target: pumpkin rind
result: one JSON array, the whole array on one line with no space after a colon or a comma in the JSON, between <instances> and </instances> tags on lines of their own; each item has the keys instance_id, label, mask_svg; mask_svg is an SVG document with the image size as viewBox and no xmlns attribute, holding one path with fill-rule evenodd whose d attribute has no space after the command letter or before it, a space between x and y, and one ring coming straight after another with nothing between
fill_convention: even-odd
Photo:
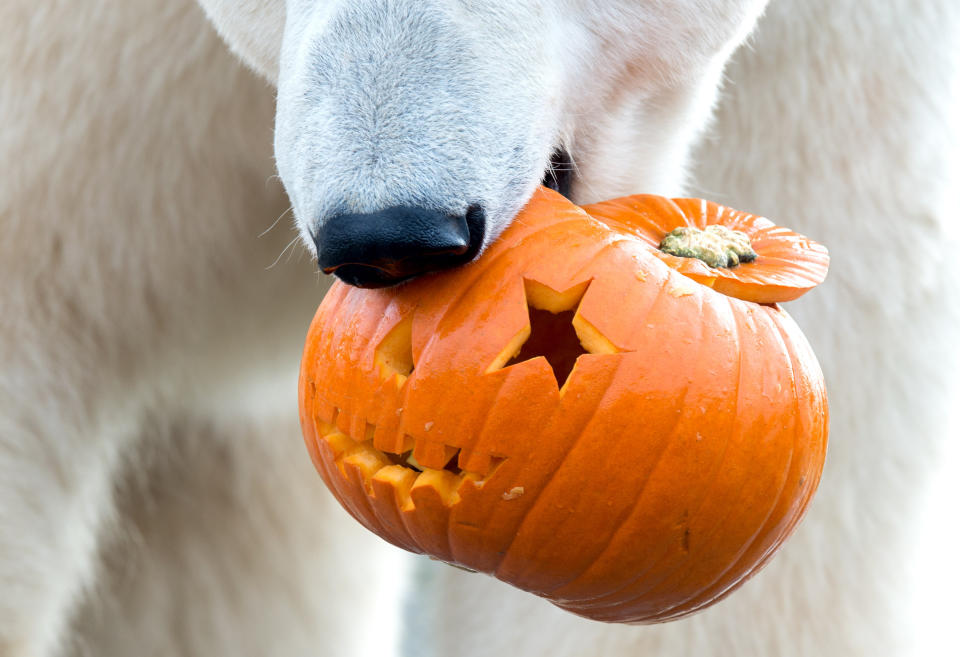
<instances>
[{"instance_id":1,"label":"pumpkin rind","mask_svg":"<svg viewBox=\"0 0 960 657\"><path fill-rule=\"evenodd\" d=\"M826 396L818 364L798 328L780 307L747 302L700 285L665 265L646 244L605 215L603 223L549 190L540 190L485 257L458 270L421 278L394 290L359 290L336 283L319 308L307 338L300 381L301 417L306 445L319 472L347 511L372 531L400 547L495 576L580 615L604 621L656 622L684 616L725 596L766 562L800 519L819 480L828 434ZM508 357L529 324L528 301L539 294L539 304L575 304L582 341L588 345L561 389L549 362L541 356L510 365ZM383 364L403 362L396 329L408 321L413 370L404 374ZM397 455L411 450L419 474Z\"/></svg>"}]
</instances>

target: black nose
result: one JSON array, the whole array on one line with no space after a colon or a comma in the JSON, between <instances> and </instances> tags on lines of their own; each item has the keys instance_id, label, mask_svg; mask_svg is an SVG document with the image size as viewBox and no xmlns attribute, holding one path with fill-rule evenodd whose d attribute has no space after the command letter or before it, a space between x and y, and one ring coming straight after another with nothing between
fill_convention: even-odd
<instances>
[{"instance_id":1,"label":"black nose","mask_svg":"<svg viewBox=\"0 0 960 657\"><path fill-rule=\"evenodd\" d=\"M332 273L348 284L370 288L389 286L421 274L464 264L474 258L483 242L484 224L483 210L478 206L473 206L463 215L453 215L417 207L397 206L373 213L335 215L324 221L315 237L319 266L326 273Z\"/></svg>"}]
</instances>

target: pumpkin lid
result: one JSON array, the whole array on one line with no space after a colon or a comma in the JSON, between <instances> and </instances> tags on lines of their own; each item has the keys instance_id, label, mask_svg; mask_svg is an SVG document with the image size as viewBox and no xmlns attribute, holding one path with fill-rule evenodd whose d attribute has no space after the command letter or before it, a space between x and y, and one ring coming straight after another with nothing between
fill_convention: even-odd
<instances>
[{"instance_id":1,"label":"pumpkin lid","mask_svg":"<svg viewBox=\"0 0 960 657\"><path fill-rule=\"evenodd\" d=\"M706 200L690 198L671 199L660 196L641 194L584 206L584 210L594 218L638 237L651 247L654 254L670 267L694 280L728 296L759 303L774 303L793 300L825 280L829 263L829 257L826 247L800 234L776 225L766 218L726 207ZM721 237L732 239L723 247L739 253L728 266L719 265L716 260L693 255L696 251L666 248L672 238L691 227L696 234L712 226L730 230L711 231L704 236L713 244ZM747 251L739 251L746 236Z\"/></svg>"}]
</instances>

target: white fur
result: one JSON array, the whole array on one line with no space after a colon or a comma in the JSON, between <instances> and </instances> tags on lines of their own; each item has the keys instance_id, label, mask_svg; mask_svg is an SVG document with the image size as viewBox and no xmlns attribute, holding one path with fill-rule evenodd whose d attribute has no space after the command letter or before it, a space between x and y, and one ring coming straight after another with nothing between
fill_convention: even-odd
<instances>
[{"instance_id":1,"label":"white fur","mask_svg":"<svg viewBox=\"0 0 960 657\"><path fill-rule=\"evenodd\" d=\"M602 3L561 0L555 2L362 0L294 0L287 3L285 38L280 62L276 140L277 164L308 248L314 248L310 234L331 215L347 212L367 212L395 205L417 205L461 214L470 204L479 204L487 211L487 244L505 227L534 190L555 147L563 144L576 151L583 183L593 194L616 188L677 191L690 140L708 114L723 61L762 7L763 1L666 2L656 6L626 1ZM635 163L610 176L606 168L610 162ZM621 138L626 122L633 125L630 140Z\"/></svg>"},{"instance_id":2,"label":"white fur","mask_svg":"<svg viewBox=\"0 0 960 657\"><path fill-rule=\"evenodd\" d=\"M573 194L581 202L638 191L679 193L683 188L779 219L826 242L835 254L829 282L792 308L821 357L832 399L832 442L822 488L801 530L765 571L727 601L689 620L653 628L615 627L582 621L493 580L434 565L415 591L407 624L423 628L410 654L622 657L626 655L936 655L937 608L917 578L945 577L950 570L919 567L945 551L924 550L948 537L941 523L918 520L952 428L960 288L950 255L956 251L960 7L953 2L777 0L731 66L717 117L689 165L690 152L709 117L724 64L763 8L762 0L595 1L591 0L200 0L229 45L278 88L274 154L303 238L333 212L413 202L447 210L483 203L492 240L533 190L555 145L567 146L580 172ZM294 418L296 363L304 329L323 289L308 266L271 265L292 236L284 223L258 238L288 205L271 176L272 90L234 63L189 0L66 3L7 0L0 4L0 562L0 655L15 656L160 654L389 655L400 554L361 532L326 496L300 445ZM908 249L899 242L905 227L915 233Z\"/></svg>"},{"instance_id":3,"label":"white fur","mask_svg":"<svg viewBox=\"0 0 960 657\"><path fill-rule=\"evenodd\" d=\"M282 224L258 238L288 207L272 165L273 89L243 69L224 47L192 0L69 3L4 0L0 5L0 314L0 656L47 657L65 650L88 655L251 655L312 653L318 646L335 654L355 654L376 638L345 632L359 608L377 617L377 582L389 580L396 558L331 503L304 454L296 421L296 371L305 328L324 290L307 258L270 266L295 234Z\"/></svg>"}]
</instances>

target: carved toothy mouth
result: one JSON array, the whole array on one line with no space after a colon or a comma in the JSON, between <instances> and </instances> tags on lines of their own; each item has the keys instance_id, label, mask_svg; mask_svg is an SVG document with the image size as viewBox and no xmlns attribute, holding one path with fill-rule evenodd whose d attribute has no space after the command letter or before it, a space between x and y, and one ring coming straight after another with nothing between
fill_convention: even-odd
<instances>
[{"instance_id":1,"label":"carved toothy mouth","mask_svg":"<svg viewBox=\"0 0 960 657\"><path fill-rule=\"evenodd\" d=\"M437 492L446 506L452 506L460 500L459 490L465 485L480 488L506 459L502 456L493 455L479 462L489 464L483 471L463 469L469 455L459 448L434 441L419 440L404 435L403 452L388 452L374 447L372 436L376 428L368 424L366 436L359 440L339 429L335 422L318 424L320 431L318 447L329 450L329 462L333 463L344 478L358 477L368 495L383 495L387 489L392 489L401 510L415 509L416 490L428 487Z\"/></svg>"}]
</instances>

